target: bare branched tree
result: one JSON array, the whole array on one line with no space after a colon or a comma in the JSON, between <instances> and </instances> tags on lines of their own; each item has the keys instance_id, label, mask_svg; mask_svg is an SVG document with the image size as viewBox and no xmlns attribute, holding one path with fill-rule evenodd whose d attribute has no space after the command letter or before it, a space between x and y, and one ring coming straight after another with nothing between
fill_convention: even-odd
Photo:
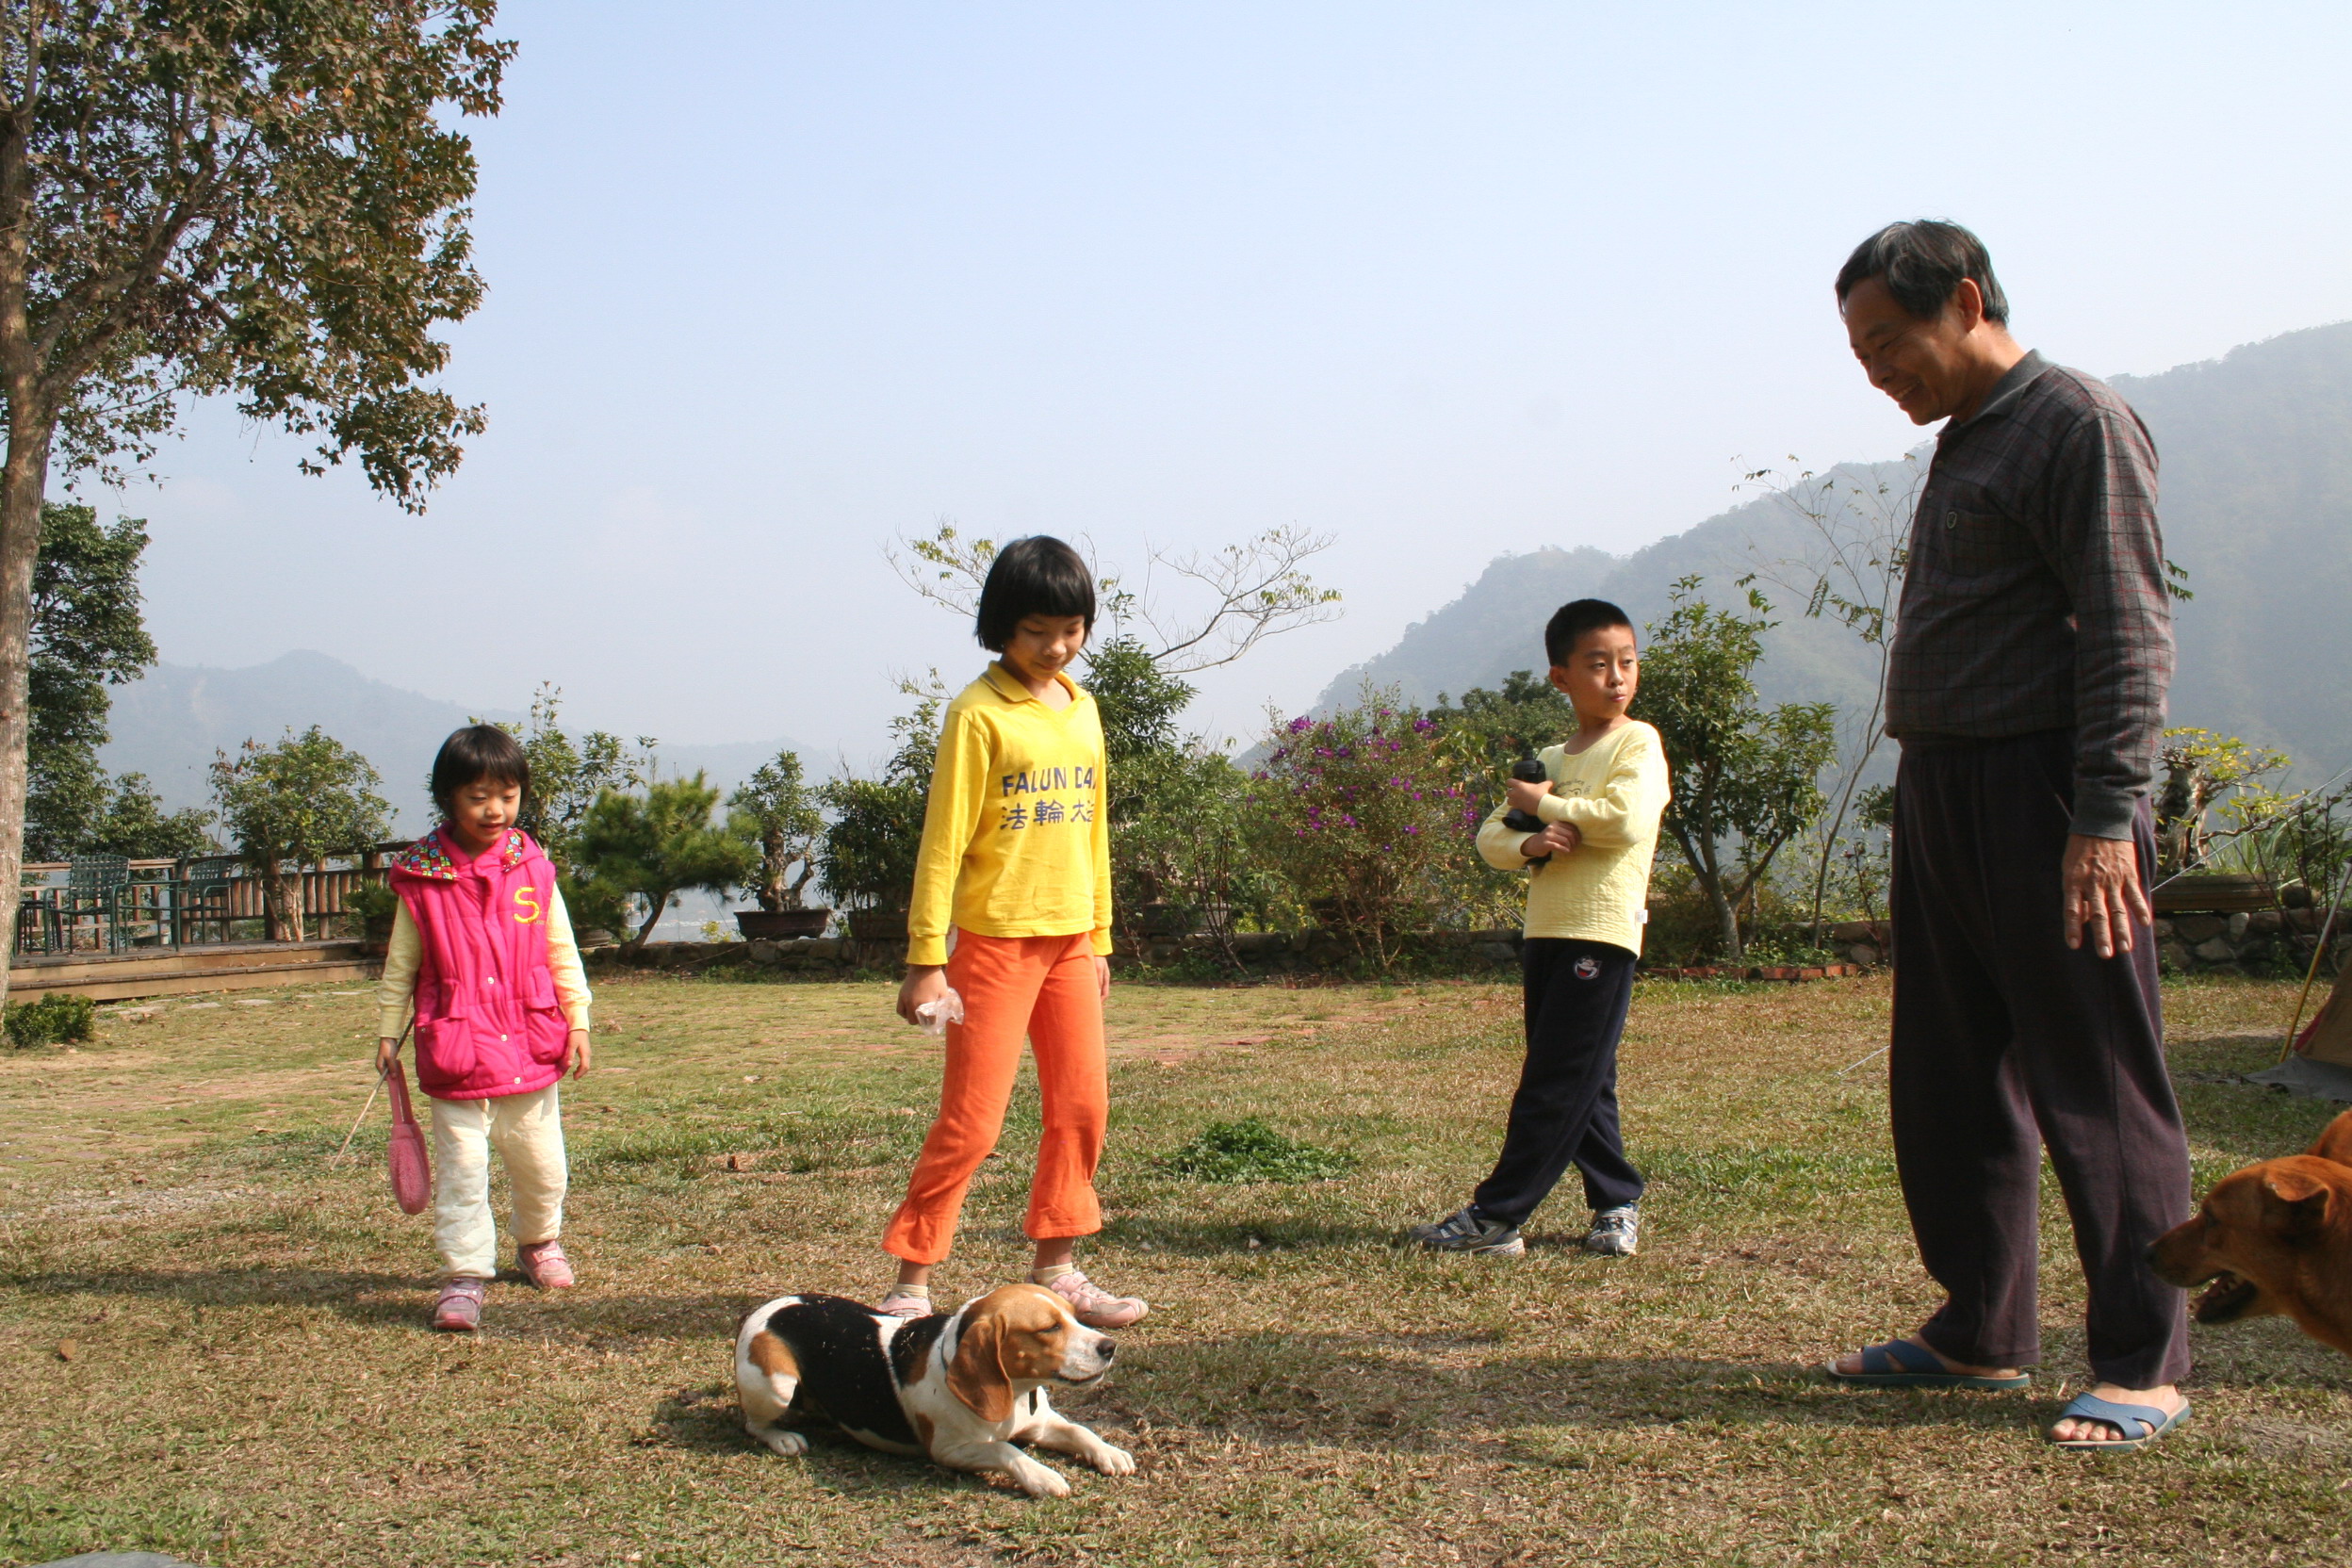
<instances>
[{"instance_id":1,"label":"bare branched tree","mask_svg":"<svg viewBox=\"0 0 2352 1568\"><path fill-rule=\"evenodd\" d=\"M1235 662L1267 637L1335 618L1342 612L1340 591L1316 584L1305 568L1309 559L1334 544L1333 536L1286 525L1206 554L1150 549L1140 586L1132 590L1099 563L1090 538L1074 541L1099 580L1105 616L1118 635L1137 629L1153 662L1169 674L1188 674ZM972 615L999 544L992 539L965 537L952 520L943 519L928 536L901 535L884 553L902 579L920 596L959 614Z\"/></svg>"},{"instance_id":2,"label":"bare branched tree","mask_svg":"<svg viewBox=\"0 0 2352 1568\"><path fill-rule=\"evenodd\" d=\"M1745 473L1741 485L1764 491L1805 525L1804 547L1795 555L1767 557L1751 542L1756 577L1773 583L1802 600L1806 618L1835 618L1869 646L1872 662L1871 698L1857 727L1848 720L1838 743L1839 773L1830 822L1821 836L1809 917L1817 940L1835 851L1864 774L1883 740L1886 676L1916 502L1927 469L1915 453L1905 457L1894 473L1784 471L1767 467Z\"/></svg>"}]
</instances>

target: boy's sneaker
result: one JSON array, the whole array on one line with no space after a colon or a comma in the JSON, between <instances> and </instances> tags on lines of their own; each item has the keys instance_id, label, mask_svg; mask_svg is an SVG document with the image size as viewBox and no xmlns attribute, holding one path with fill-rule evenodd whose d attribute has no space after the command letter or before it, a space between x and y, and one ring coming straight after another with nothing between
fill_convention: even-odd
<instances>
[{"instance_id":1,"label":"boy's sneaker","mask_svg":"<svg viewBox=\"0 0 2352 1568\"><path fill-rule=\"evenodd\" d=\"M486 1295L486 1281L472 1276L453 1276L445 1281L436 1301L432 1327L440 1331L469 1332L478 1330Z\"/></svg>"},{"instance_id":2,"label":"boy's sneaker","mask_svg":"<svg viewBox=\"0 0 2352 1568\"><path fill-rule=\"evenodd\" d=\"M1581 1244L1586 1251L1607 1256L1632 1256L1638 1251L1640 1219L1638 1207L1628 1204L1595 1213L1591 1228Z\"/></svg>"},{"instance_id":3,"label":"boy's sneaker","mask_svg":"<svg viewBox=\"0 0 2352 1568\"><path fill-rule=\"evenodd\" d=\"M1527 1247L1518 1228L1484 1219L1472 1205L1466 1205L1440 1221L1412 1227L1408 1233L1413 1241L1431 1250L1499 1257L1516 1257L1524 1254Z\"/></svg>"},{"instance_id":4,"label":"boy's sneaker","mask_svg":"<svg viewBox=\"0 0 2352 1568\"><path fill-rule=\"evenodd\" d=\"M541 1242L518 1245L516 1258L517 1268L531 1284L544 1290L571 1288L576 1282L574 1273L558 1240L551 1239Z\"/></svg>"},{"instance_id":5,"label":"boy's sneaker","mask_svg":"<svg viewBox=\"0 0 2352 1568\"><path fill-rule=\"evenodd\" d=\"M1142 1298L1116 1297L1093 1284L1084 1274L1072 1268L1054 1278L1045 1285L1068 1301L1080 1323L1098 1330L1122 1329L1144 1317L1149 1306Z\"/></svg>"}]
</instances>

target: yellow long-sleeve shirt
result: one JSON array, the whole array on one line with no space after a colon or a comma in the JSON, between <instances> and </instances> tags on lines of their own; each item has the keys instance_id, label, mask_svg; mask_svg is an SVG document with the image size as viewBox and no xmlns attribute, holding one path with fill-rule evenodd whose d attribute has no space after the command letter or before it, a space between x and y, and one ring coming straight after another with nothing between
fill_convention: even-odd
<instances>
[{"instance_id":1,"label":"yellow long-sleeve shirt","mask_svg":"<svg viewBox=\"0 0 2352 1568\"><path fill-rule=\"evenodd\" d=\"M1669 772L1658 735L1648 724L1632 721L1604 736L1580 754L1556 745L1538 754L1553 785L1536 811L1544 821L1572 824L1581 835L1577 850L1531 864L1521 848L1531 836L1503 825L1508 800L1484 821L1476 839L1482 858L1500 870L1527 870L1529 880L1524 932L1528 937L1578 939L1613 944L1637 954L1642 951L1648 882L1663 811L1670 798Z\"/></svg>"},{"instance_id":2,"label":"yellow long-sleeve shirt","mask_svg":"<svg viewBox=\"0 0 2352 1568\"><path fill-rule=\"evenodd\" d=\"M380 1037L399 1038L413 1009L416 976L422 962L422 938L403 899L398 906L378 987ZM590 1028L591 994L585 979L584 967L560 890L549 889L546 917L551 978L569 1029L583 1030Z\"/></svg>"},{"instance_id":3,"label":"yellow long-sleeve shirt","mask_svg":"<svg viewBox=\"0 0 2352 1568\"><path fill-rule=\"evenodd\" d=\"M1090 934L1095 954L1110 954L1112 915L1104 745L1097 704L1064 675L1055 676L1072 699L1057 710L1037 698L1000 663L994 663L955 699L943 717L908 918L909 964L944 964L951 927L1004 938Z\"/></svg>"}]
</instances>

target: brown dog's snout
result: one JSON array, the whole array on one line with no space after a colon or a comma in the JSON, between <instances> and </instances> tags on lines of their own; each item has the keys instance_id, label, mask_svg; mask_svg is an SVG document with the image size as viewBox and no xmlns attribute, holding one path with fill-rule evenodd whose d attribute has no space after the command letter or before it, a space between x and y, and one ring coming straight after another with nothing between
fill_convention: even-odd
<instances>
[{"instance_id":1,"label":"brown dog's snout","mask_svg":"<svg viewBox=\"0 0 2352 1568\"><path fill-rule=\"evenodd\" d=\"M1115 1357L1117 1347L1115 1341L1107 1337L1098 1338L1097 1350L1103 1362L1108 1363Z\"/></svg>"}]
</instances>

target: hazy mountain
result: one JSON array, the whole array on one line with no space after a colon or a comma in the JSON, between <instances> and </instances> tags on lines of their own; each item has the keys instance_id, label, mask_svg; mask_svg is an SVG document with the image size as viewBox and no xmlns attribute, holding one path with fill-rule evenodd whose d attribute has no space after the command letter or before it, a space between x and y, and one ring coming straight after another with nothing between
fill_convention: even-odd
<instances>
[{"instance_id":1,"label":"hazy mountain","mask_svg":"<svg viewBox=\"0 0 2352 1568\"><path fill-rule=\"evenodd\" d=\"M2282 748L2297 760L2296 780L2311 785L2352 761L2352 322L2297 332L2150 377L2115 377L2114 385L2142 413L2156 439L2162 462L2162 517L2168 555L2189 570L2194 600L2177 607L2180 660L2170 722L2201 726ZM1366 677L1421 701L1498 682L1510 671L1542 664L1541 625L1552 608L1577 596L1610 597L1643 623L1660 614L1674 579L1704 573L1710 600L1728 602L1737 577L1804 551L1805 524L1783 501L1763 496L1623 558L1586 548L1499 557L1455 600L1408 630L1394 648L1337 678L1318 703L1345 701ZM1764 583L1784 612L1758 680L1772 699L1831 697L1851 712L1870 701L1870 651L1832 623L1805 620L1793 595ZM1902 478L1901 463L1837 469L1841 479Z\"/></svg>"},{"instance_id":2,"label":"hazy mountain","mask_svg":"<svg viewBox=\"0 0 2352 1568\"><path fill-rule=\"evenodd\" d=\"M315 724L370 760L385 779L382 792L396 809L402 831L418 831L427 824L424 778L440 743L451 730L472 721L519 721L524 714L424 696L367 677L342 662L313 651L296 651L257 666L233 670L159 663L138 682L112 690L111 735L101 758L112 772L142 771L172 808L211 805L206 770L218 751L233 751L250 737L269 741ZM792 741L660 745L657 763L663 776L704 769L712 783L730 789ZM825 760L802 752L816 775L825 774Z\"/></svg>"}]
</instances>

